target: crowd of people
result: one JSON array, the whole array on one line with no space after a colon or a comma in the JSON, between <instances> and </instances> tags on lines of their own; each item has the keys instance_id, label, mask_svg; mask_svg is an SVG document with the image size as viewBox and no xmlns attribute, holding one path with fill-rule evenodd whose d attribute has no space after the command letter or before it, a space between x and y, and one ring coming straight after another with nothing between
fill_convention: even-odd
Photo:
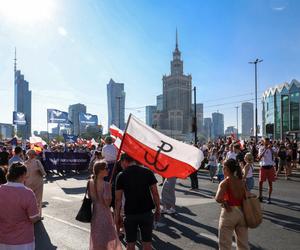
<instances>
[{"instance_id":1,"label":"crowd of people","mask_svg":"<svg viewBox=\"0 0 300 250\"><path fill-rule=\"evenodd\" d=\"M19 146L15 147L13 152L4 147L0 149L0 249L7 250L34 249L34 223L42 220L43 179L47 174L42 164L45 152L67 151L72 152L86 152L90 154L91 158L88 170L91 174L87 186L87 192L93 203L93 213L91 222L90 245L91 250L105 249L116 250L122 249L120 241L125 236L128 250L135 249L135 244L137 240L137 233L140 232L144 250L151 249L153 225L160 220L161 213L170 214L176 213L176 197L175 193L176 177L163 179L161 195L159 195L156 177L152 171L144 167L131 156L124 153L118 158L118 151L114 145L111 137L106 137L104 145L87 147L74 145L67 148L59 145L44 146L43 150L38 154L32 149L23 149ZM255 184L253 176L255 169L259 168L259 199L263 203L263 184L266 180L270 186L266 203L271 203L273 183L283 170L285 179L289 180L293 169L297 167L298 154L299 154L297 142L288 140L282 141L271 141L267 138L256 143L252 141L235 141L231 138L208 142L198 146L205 156L200 168L208 170L210 181L219 183L215 198L222 206L219 223L219 249L231 249L233 231L235 233L238 249L249 249L248 242L248 231L242 211L242 201L245 196L250 195ZM198 188L197 171L190 175L191 183L191 189L195 192Z\"/></svg>"}]
</instances>

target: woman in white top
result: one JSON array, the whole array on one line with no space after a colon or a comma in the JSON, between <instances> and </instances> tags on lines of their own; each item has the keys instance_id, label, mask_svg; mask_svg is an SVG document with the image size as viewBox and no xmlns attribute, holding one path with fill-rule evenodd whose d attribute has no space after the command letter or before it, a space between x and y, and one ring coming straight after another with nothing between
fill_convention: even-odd
<instances>
[{"instance_id":1,"label":"woman in white top","mask_svg":"<svg viewBox=\"0 0 300 250\"><path fill-rule=\"evenodd\" d=\"M253 170L253 163L254 159L251 153L247 153L244 158L246 164L243 168L242 170L243 174L243 180L245 181L247 190L249 192L253 189L254 185Z\"/></svg>"}]
</instances>

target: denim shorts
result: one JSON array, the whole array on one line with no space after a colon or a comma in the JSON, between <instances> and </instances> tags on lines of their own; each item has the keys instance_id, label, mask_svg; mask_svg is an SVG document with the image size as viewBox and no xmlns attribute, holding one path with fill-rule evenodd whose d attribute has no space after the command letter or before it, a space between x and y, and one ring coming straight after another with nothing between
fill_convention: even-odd
<instances>
[{"instance_id":1,"label":"denim shorts","mask_svg":"<svg viewBox=\"0 0 300 250\"><path fill-rule=\"evenodd\" d=\"M251 191L253 189L254 185L254 178L252 177L248 177L250 178L246 178L246 186L248 191Z\"/></svg>"}]
</instances>

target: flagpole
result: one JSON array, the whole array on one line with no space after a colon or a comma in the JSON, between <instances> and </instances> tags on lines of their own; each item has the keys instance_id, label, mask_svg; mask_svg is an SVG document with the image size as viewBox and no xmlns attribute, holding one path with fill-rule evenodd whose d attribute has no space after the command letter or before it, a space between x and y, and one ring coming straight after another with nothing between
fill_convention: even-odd
<instances>
[{"instance_id":1,"label":"flagpole","mask_svg":"<svg viewBox=\"0 0 300 250\"><path fill-rule=\"evenodd\" d=\"M132 114L130 113L127 121L125 129L123 135L119 149L117 155L116 161L114 165L111 177L109 183L113 182L112 181L113 176L116 170L117 162L119 159L120 155L122 151L123 142L125 138L127 131L128 126L131 118Z\"/></svg>"}]
</instances>

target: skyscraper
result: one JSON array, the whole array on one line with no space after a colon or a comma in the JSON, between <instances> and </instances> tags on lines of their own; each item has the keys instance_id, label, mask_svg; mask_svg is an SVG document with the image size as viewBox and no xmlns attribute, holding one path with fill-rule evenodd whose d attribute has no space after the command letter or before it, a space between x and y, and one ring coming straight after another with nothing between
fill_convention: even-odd
<instances>
[{"instance_id":1,"label":"skyscraper","mask_svg":"<svg viewBox=\"0 0 300 250\"><path fill-rule=\"evenodd\" d=\"M161 94L157 96L156 101L157 111L163 111L163 95Z\"/></svg>"},{"instance_id":2,"label":"skyscraper","mask_svg":"<svg viewBox=\"0 0 300 250\"><path fill-rule=\"evenodd\" d=\"M246 138L251 136L253 135L254 127L254 108L253 103L249 102L244 102L246 103L242 103L241 107L242 119L242 138Z\"/></svg>"},{"instance_id":3,"label":"skyscraper","mask_svg":"<svg viewBox=\"0 0 300 250\"><path fill-rule=\"evenodd\" d=\"M207 139L211 139L212 137L212 119L210 118L204 118L204 135L205 135Z\"/></svg>"},{"instance_id":4,"label":"skyscraper","mask_svg":"<svg viewBox=\"0 0 300 250\"><path fill-rule=\"evenodd\" d=\"M183 62L181 59L181 53L178 47L178 40L177 29L176 31L176 38L175 49L173 52L173 59L171 62L171 74L167 76L165 74L163 77L163 107L162 111L154 114L154 122L156 126L157 124L157 129L170 136L177 134L180 136L189 134L191 131L192 106L191 108L192 101L192 97L191 93L192 89L192 79L191 75L185 75L183 71Z\"/></svg>"},{"instance_id":5,"label":"skyscraper","mask_svg":"<svg viewBox=\"0 0 300 250\"><path fill-rule=\"evenodd\" d=\"M108 127L113 124L123 130L125 129L125 100L124 83L117 83L112 80L114 79L110 79L109 83L107 85L107 91L108 111Z\"/></svg>"},{"instance_id":6,"label":"skyscraper","mask_svg":"<svg viewBox=\"0 0 300 250\"><path fill-rule=\"evenodd\" d=\"M12 124L0 123L0 138L1 140L4 139L12 138L13 136L13 134L14 128Z\"/></svg>"},{"instance_id":7,"label":"skyscraper","mask_svg":"<svg viewBox=\"0 0 300 250\"><path fill-rule=\"evenodd\" d=\"M150 106L146 106L146 124L149 126L153 127L153 114L156 112L157 108L156 106L152 105Z\"/></svg>"},{"instance_id":8,"label":"skyscraper","mask_svg":"<svg viewBox=\"0 0 300 250\"><path fill-rule=\"evenodd\" d=\"M71 123L71 133L75 135L80 135L82 131L80 131L79 117L79 113L86 113L86 106L83 104L77 103L79 104L70 105L68 111L68 116L69 120Z\"/></svg>"},{"instance_id":9,"label":"skyscraper","mask_svg":"<svg viewBox=\"0 0 300 250\"><path fill-rule=\"evenodd\" d=\"M203 133L203 121L204 123L203 116L203 105L202 103L198 103L197 105L196 103L196 109L197 125L197 132L198 134ZM194 116L194 105L192 105L192 110Z\"/></svg>"},{"instance_id":10,"label":"skyscraper","mask_svg":"<svg viewBox=\"0 0 300 250\"><path fill-rule=\"evenodd\" d=\"M224 115L220 113L216 112L214 113L212 113L212 137L215 139L221 136L224 136Z\"/></svg>"},{"instance_id":11,"label":"skyscraper","mask_svg":"<svg viewBox=\"0 0 300 250\"><path fill-rule=\"evenodd\" d=\"M32 94L30 90L29 89L29 82L24 79L24 75L23 74L22 75L20 70L17 70L17 64L16 51L15 49L15 53L14 74L14 111L19 112L25 113L26 125L17 125L17 135L21 136L24 139L28 139L31 135L31 106Z\"/></svg>"}]
</instances>

